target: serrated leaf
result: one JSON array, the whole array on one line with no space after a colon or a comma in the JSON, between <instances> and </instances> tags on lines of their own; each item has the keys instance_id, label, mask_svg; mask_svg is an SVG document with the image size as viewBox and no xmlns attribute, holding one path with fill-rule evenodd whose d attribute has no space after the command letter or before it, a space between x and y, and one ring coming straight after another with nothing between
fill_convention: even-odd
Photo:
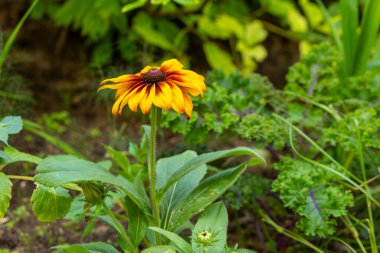
<instances>
[{"instance_id":1,"label":"serrated leaf","mask_svg":"<svg viewBox=\"0 0 380 253\"><path fill-rule=\"evenodd\" d=\"M170 227L172 231L184 223L196 214L200 212L214 201L224 193L238 178L246 169L246 164L241 164L239 166L219 172L209 177L203 181L201 183L189 196L183 203L183 205L178 206L173 212L170 222Z\"/></svg>"},{"instance_id":2,"label":"serrated leaf","mask_svg":"<svg viewBox=\"0 0 380 253\"><path fill-rule=\"evenodd\" d=\"M172 241L180 251L180 252L187 253L193 253L192 249L189 243L188 243L178 235L176 234L165 230L157 227L150 227L148 228L163 235Z\"/></svg>"},{"instance_id":3,"label":"serrated leaf","mask_svg":"<svg viewBox=\"0 0 380 253\"><path fill-rule=\"evenodd\" d=\"M62 218L69 212L72 200L70 195L67 190L61 187L54 188L52 187L46 187L42 185L37 185L37 188L33 192L31 200L33 204L32 209L39 221L44 222L51 222Z\"/></svg>"},{"instance_id":4,"label":"serrated leaf","mask_svg":"<svg viewBox=\"0 0 380 253\"><path fill-rule=\"evenodd\" d=\"M8 208L10 203L11 195L12 183L4 173L0 172L0 218L3 218Z\"/></svg>"},{"instance_id":5,"label":"serrated leaf","mask_svg":"<svg viewBox=\"0 0 380 253\"><path fill-rule=\"evenodd\" d=\"M228 215L226 208L222 202L217 202L207 207L201 215L196 224L193 230L192 235L192 247L195 253L200 253L204 252L204 248L202 244L197 241L198 233L201 233L203 231L207 231L212 234L213 239L213 243L205 249L209 253L218 253L222 252L226 244L227 235Z\"/></svg>"}]
</instances>

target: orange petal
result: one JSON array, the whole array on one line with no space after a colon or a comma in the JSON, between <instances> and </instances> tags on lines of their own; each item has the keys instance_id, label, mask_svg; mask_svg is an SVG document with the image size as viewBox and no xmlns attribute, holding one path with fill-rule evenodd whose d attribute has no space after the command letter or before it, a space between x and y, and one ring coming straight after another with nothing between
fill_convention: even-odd
<instances>
[{"instance_id":1,"label":"orange petal","mask_svg":"<svg viewBox=\"0 0 380 253\"><path fill-rule=\"evenodd\" d=\"M145 95L141 98L139 102L140 108L143 113L144 114L148 114L151 108L153 101L155 97L155 92L156 88L155 87L156 85L154 84L152 85L146 89Z\"/></svg>"},{"instance_id":2,"label":"orange petal","mask_svg":"<svg viewBox=\"0 0 380 253\"><path fill-rule=\"evenodd\" d=\"M170 84L168 84L164 82L159 82L157 85L156 94L153 102L155 106L168 110L170 109L172 102L172 91L169 85Z\"/></svg>"},{"instance_id":3,"label":"orange petal","mask_svg":"<svg viewBox=\"0 0 380 253\"><path fill-rule=\"evenodd\" d=\"M174 85L169 85L171 86L172 94L172 103L171 107L177 112L182 114L183 113L185 112L184 100L182 91L181 90L178 86Z\"/></svg>"},{"instance_id":4,"label":"orange petal","mask_svg":"<svg viewBox=\"0 0 380 253\"><path fill-rule=\"evenodd\" d=\"M193 104L191 99L187 93L185 92L183 92L184 102L185 112L190 120L191 116L193 108Z\"/></svg>"},{"instance_id":5,"label":"orange petal","mask_svg":"<svg viewBox=\"0 0 380 253\"><path fill-rule=\"evenodd\" d=\"M171 60L164 61L161 65L160 70L163 72L171 71L180 70L183 68L183 64L181 63L176 59L169 59Z\"/></svg>"},{"instance_id":6,"label":"orange petal","mask_svg":"<svg viewBox=\"0 0 380 253\"><path fill-rule=\"evenodd\" d=\"M109 82L118 83L132 81L136 81L140 78L139 77L133 74L130 74L126 75L122 75L118 77L114 78L106 79L102 81L100 85L104 85L102 84Z\"/></svg>"}]
</instances>

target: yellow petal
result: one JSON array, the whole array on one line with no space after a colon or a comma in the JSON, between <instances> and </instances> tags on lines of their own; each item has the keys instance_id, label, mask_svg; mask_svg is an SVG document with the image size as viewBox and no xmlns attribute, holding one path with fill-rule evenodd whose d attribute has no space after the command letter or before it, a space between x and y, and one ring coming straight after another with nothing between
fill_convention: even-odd
<instances>
[{"instance_id":1,"label":"yellow petal","mask_svg":"<svg viewBox=\"0 0 380 253\"><path fill-rule=\"evenodd\" d=\"M151 66L147 66L142 70L139 72L144 73L145 73L152 69L152 67Z\"/></svg>"},{"instance_id":2,"label":"yellow petal","mask_svg":"<svg viewBox=\"0 0 380 253\"><path fill-rule=\"evenodd\" d=\"M168 110L170 109L172 102L172 91L169 85L170 84L168 84L164 82L159 82L157 85L155 97L153 102L155 106Z\"/></svg>"},{"instance_id":3,"label":"yellow petal","mask_svg":"<svg viewBox=\"0 0 380 253\"><path fill-rule=\"evenodd\" d=\"M183 68L183 64L182 64L176 59L169 59L171 60L164 61L161 65L160 70L163 72L171 71L180 70Z\"/></svg>"},{"instance_id":4,"label":"yellow petal","mask_svg":"<svg viewBox=\"0 0 380 253\"><path fill-rule=\"evenodd\" d=\"M124 93L118 97L118 98L114 104L112 108L112 113L113 115L117 115L119 112L120 102L121 104L122 100L129 94L126 92Z\"/></svg>"},{"instance_id":5,"label":"yellow petal","mask_svg":"<svg viewBox=\"0 0 380 253\"><path fill-rule=\"evenodd\" d=\"M138 86L136 86L132 88L127 91L128 93L129 94L125 97L120 105L119 112L120 115L122 111L126 104L128 104L129 99L133 96L136 96L136 93L140 90Z\"/></svg>"},{"instance_id":6,"label":"yellow petal","mask_svg":"<svg viewBox=\"0 0 380 253\"><path fill-rule=\"evenodd\" d=\"M182 91L181 90L178 86L174 85L169 85L171 86L172 94L172 104L171 106L174 110L175 111L182 114L183 113L185 112L184 100Z\"/></svg>"},{"instance_id":7,"label":"yellow petal","mask_svg":"<svg viewBox=\"0 0 380 253\"><path fill-rule=\"evenodd\" d=\"M140 108L143 113L144 114L148 114L150 110L155 96L155 92L156 88L155 89L155 84L154 84L147 88L146 93L143 98L139 101Z\"/></svg>"},{"instance_id":8,"label":"yellow petal","mask_svg":"<svg viewBox=\"0 0 380 253\"><path fill-rule=\"evenodd\" d=\"M191 116L193 108L193 104L191 99L187 93L183 92L184 101L185 111L186 115L187 114L189 120L191 117Z\"/></svg>"},{"instance_id":9,"label":"yellow petal","mask_svg":"<svg viewBox=\"0 0 380 253\"><path fill-rule=\"evenodd\" d=\"M146 86L142 86L138 88L135 94L129 98L128 103L129 106L132 111L137 112L137 108L139 103L139 100L141 96L141 94L144 94L146 89Z\"/></svg>"}]
</instances>

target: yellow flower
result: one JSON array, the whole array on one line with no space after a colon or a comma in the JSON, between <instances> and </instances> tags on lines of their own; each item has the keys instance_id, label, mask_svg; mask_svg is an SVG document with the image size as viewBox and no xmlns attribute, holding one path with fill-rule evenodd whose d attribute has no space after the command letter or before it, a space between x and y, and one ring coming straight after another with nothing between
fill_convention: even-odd
<instances>
[{"instance_id":1,"label":"yellow flower","mask_svg":"<svg viewBox=\"0 0 380 253\"><path fill-rule=\"evenodd\" d=\"M160 67L152 67L148 66L143 69L140 73L124 75L114 78L104 80L101 84L103 86L98 89L98 91L109 88L116 90L116 101L113 106L112 111L113 115L121 114L122 110L127 104L132 111L137 112L138 105L144 114L148 114L152 105L168 110L171 108L180 114L185 113L190 119L193 106L189 93L193 96L203 95L203 91L207 91L203 76L199 75L193 71L183 69L183 65L176 59L171 59L162 63ZM113 84L103 85L112 81Z\"/></svg>"}]
</instances>

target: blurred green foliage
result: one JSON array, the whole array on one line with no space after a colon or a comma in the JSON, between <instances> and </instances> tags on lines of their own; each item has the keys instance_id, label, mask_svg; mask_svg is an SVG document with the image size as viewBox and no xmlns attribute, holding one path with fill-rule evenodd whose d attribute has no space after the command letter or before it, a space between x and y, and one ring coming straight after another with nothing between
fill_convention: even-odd
<instances>
[{"instance_id":1,"label":"blurred green foliage","mask_svg":"<svg viewBox=\"0 0 380 253\"><path fill-rule=\"evenodd\" d=\"M32 14L32 18L39 19L49 17L59 26L72 28L79 31L93 46L91 62L95 66L102 66L110 63L114 63L114 59L121 59L129 63L133 62L139 67L148 63L157 62L163 58L174 57L179 58L184 62L195 62L199 64L202 59L206 59L209 67L222 69L226 74L239 69L244 73L250 73L257 68L257 64L266 59L268 53L263 44L268 35L268 31L303 42L301 48L306 53L309 44L308 39L313 38L321 38L315 33L328 33L328 28L324 22L322 13L315 3L308 0L296 1L279 1L275 0L267 1L260 0L250 1L220 0L168 0L162 1L150 0L85 0L81 1L69 0L63 2L59 0L42 0ZM268 23L264 17L268 14L280 19L280 27L275 23Z\"/></svg>"}]
</instances>

